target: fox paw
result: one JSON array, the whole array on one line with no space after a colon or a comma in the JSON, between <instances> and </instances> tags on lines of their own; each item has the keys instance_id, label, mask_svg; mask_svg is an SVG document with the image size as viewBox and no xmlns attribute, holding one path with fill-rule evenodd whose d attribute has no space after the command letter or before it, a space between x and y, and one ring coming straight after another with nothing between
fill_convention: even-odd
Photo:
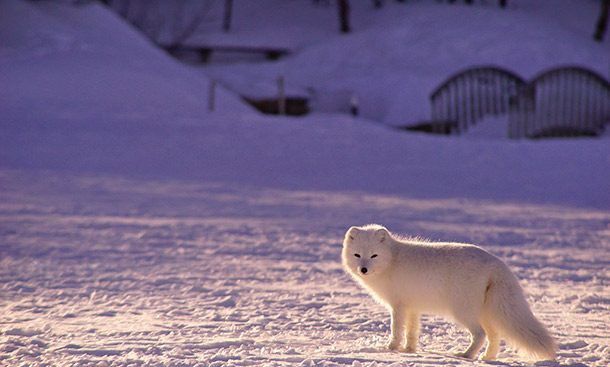
<instances>
[{"instance_id":1,"label":"fox paw","mask_svg":"<svg viewBox=\"0 0 610 367\"><path fill-rule=\"evenodd\" d=\"M473 355L472 357L469 353L463 352L459 352L461 353L456 353L455 356L458 357L468 359L473 359Z\"/></svg>"},{"instance_id":2,"label":"fox paw","mask_svg":"<svg viewBox=\"0 0 610 367\"><path fill-rule=\"evenodd\" d=\"M487 354L482 357L482 360L487 361L492 361L496 359L496 356L494 355L487 355Z\"/></svg>"},{"instance_id":3,"label":"fox paw","mask_svg":"<svg viewBox=\"0 0 610 367\"><path fill-rule=\"evenodd\" d=\"M402 347L401 347L400 343L392 341L391 342L387 344L386 348L390 350L396 351L400 351Z\"/></svg>"},{"instance_id":4,"label":"fox paw","mask_svg":"<svg viewBox=\"0 0 610 367\"><path fill-rule=\"evenodd\" d=\"M415 346L408 346L402 350L405 352L408 353L416 353L417 349Z\"/></svg>"}]
</instances>

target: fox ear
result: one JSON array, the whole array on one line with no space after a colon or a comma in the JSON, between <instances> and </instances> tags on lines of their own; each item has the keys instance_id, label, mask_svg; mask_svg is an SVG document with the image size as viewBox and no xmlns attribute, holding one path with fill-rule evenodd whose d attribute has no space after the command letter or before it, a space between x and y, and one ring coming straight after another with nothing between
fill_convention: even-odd
<instances>
[{"instance_id":1,"label":"fox ear","mask_svg":"<svg viewBox=\"0 0 610 367\"><path fill-rule=\"evenodd\" d=\"M354 240L355 236L359 233L359 228L354 226L351 226L346 233L345 237L346 241L347 239Z\"/></svg>"},{"instance_id":2,"label":"fox ear","mask_svg":"<svg viewBox=\"0 0 610 367\"><path fill-rule=\"evenodd\" d=\"M388 231L384 228L380 228L382 229L378 229L375 233L375 238L379 241L377 242L382 243L390 236Z\"/></svg>"}]
</instances>

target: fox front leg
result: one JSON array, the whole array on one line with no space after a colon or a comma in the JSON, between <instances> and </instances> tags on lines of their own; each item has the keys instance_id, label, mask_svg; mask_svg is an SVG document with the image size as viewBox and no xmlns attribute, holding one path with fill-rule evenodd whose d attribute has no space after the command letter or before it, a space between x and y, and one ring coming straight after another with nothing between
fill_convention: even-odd
<instances>
[{"instance_id":1,"label":"fox front leg","mask_svg":"<svg viewBox=\"0 0 610 367\"><path fill-rule=\"evenodd\" d=\"M390 340L387 346L389 350L403 350L404 348L405 328L407 319L406 316L407 316L406 312L403 308L399 307L392 307L391 312L391 333Z\"/></svg>"},{"instance_id":2,"label":"fox front leg","mask_svg":"<svg viewBox=\"0 0 610 367\"><path fill-rule=\"evenodd\" d=\"M415 353L417 349L420 328L419 315L416 313L409 313L407 317L407 342L405 350L408 353Z\"/></svg>"}]
</instances>

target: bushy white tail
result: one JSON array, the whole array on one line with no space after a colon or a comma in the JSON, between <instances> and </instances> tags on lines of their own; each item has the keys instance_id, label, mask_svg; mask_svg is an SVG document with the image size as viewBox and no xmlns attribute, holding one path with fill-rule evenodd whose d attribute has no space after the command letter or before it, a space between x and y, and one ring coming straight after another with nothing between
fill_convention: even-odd
<instances>
[{"instance_id":1,"label":"bushy white tail","mask_svg":"<svg viewBox=\"0 0 610 367\"><path fill-rule=\"evenodd\" d=\"M556 353L556 344L546 329L536 318L532 313L523 292L515 276L507 268L497 274L492 280L486 295L486 307L489 320L502 338L506 339L510 344L516 347L521 351L538 360L554 360Z\"/></svg>"}]
</instances>

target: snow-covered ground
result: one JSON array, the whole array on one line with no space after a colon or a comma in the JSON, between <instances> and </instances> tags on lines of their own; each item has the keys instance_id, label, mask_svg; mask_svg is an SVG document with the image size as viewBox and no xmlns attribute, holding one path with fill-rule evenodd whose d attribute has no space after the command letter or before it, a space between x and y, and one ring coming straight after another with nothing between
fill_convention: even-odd
<instances>
[{"instance_id":1,"label":"snow-covered ground","mask_svg":"<svg viewBox=\"0 0 610 367\"><path fill-rule=\"evenodd\" d=\"M610 361L608 318L610 314L609 273L610 215L607 211L449 199L412 199L408 197L344 192L249 189L245 187L176 180L140 180L114 176L2 170L0 277L0 364L8 366L26 365L71 366L194 366L301 365L305 366L414 365L472 365L450 354L467 346L467 335L458 328L436 317L424 317L420 352L414 355L383 351L389 329L388 315L343 272L340 262L341 239L346 227L354 223L383 222L393 230L441 239L475 241L507 261L523 283L535 312L558 340L560 347L558 363L551 366L607 366ZM524 365L513 351L503 348L498 365Z\"/></svg>"},{"instance_id":2,"label":"snow-covered ground","mask_svg":"<svg viewBox=\"0 0 610 367\"><path fill-rule=\"evenodd\" d=\"M0 323L0 366L370 366L473 365L451 355L467 345L467 335L458 327L432 315L424 318L420 352L410 355L383 350L389 330L388 315L343 272L340 263L341 238L348 226L374 222L385 224L393 231L435 239L479 243L506 261L522 282L535 313L548 327L560 346L558 361L538 364L552 366L607 366L610 362L610 138L535 141L495 139L493 128L473 131L472 137L436 137L397 131L370 120L335 114L316 114L300 119L261 116L249 108L230 92L219 87L216 112L207 111L208 80L201 72L182 66L156 49L98 4L70 8L49 2L0 1ZM498 365L525 366L515 352L504 347ZM573 2L565 2L557 16L574 10ZM577 21L565 29L584 35ZM530 3L514 1L514 12ZM428 5L413 2L414 9ZM591 68L601 65L591 58Z\"/></svg>"}]
</instances>

